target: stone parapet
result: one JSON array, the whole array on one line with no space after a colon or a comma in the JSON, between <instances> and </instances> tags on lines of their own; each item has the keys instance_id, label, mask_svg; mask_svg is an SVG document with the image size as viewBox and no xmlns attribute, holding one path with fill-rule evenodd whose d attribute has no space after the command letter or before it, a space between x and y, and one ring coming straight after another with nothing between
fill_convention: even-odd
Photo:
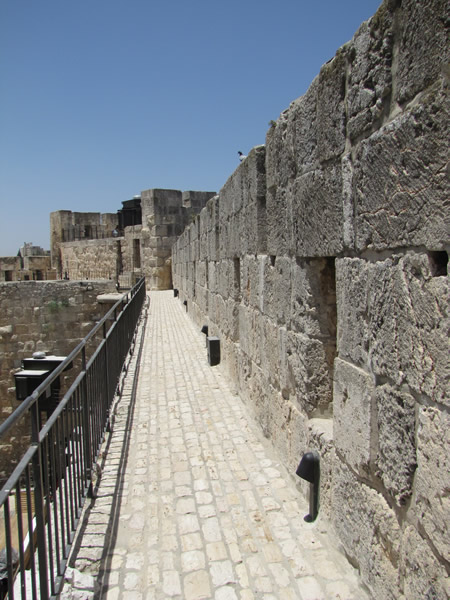
<instances>
[{"instance_id":1,"label":"stone parapet","mask_svg":"<svg viewBox=\"0 0 450 600\"><path fill-rule=\"evenodd\" d=\"M447 575L450 513L446 498L450 485L448 464L449 396L448 308L449 188L447 173L449 128L448 75L449 50L443 0L427 0L423 2L386 0L375 13L320 71L304 96L294 101L267 132L266 145L254 148L172 248L173 281L196 324L209 326L209 334L220 337L223 366L255 414L265 434L290 468L295 469L305 450L317 450L321 457L321 513L331 519L347 553L358 567L374 598L446 598L449 594Z\"/></svg>"}]
</instances>

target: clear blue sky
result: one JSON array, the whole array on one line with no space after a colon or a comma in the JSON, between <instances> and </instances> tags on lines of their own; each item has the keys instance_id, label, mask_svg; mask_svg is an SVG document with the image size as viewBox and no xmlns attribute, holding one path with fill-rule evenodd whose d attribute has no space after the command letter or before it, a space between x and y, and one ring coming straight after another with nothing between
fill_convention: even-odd
<instances>
[{"instance_id":1,"label":"clear blue sky","mask_svg":"<svg viewBox=\"0 0 450 600\"><path fill-rule=\"evenodd\" d=\"M238 164L237 151L247 152L254 146L264 143L269 121L275 119L296 98L304 94L321 67L380 5L380 0L0 0L0 256L14 255L25 240L49 249L49 213L56 210L114 212L121 208L121 202L148 188L219 191Z\"/></svg>"}]
</instances>

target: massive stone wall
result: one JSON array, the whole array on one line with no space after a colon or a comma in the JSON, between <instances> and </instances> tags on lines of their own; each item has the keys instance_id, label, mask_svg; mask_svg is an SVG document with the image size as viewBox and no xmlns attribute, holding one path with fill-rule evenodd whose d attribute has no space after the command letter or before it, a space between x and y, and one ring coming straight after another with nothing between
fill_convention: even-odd
<instances>
[{"instance_id":1,"label":"massive stone wall","mask_svg":"<svg viewBox=\"0 0 450 600\"><path fill-rule=\"evenodd\" d=\"M223 364L258 419L263 430L293 472L305 450L317 450L321 457L321 514L331 519L350 560L357 565L374 598L442 599L450 596L448 570L450 562L449 375L449 282L447 272L449 241L448 181L447 174L449 128L448 77L448 5L442 0L386 0L377 12L322 69L304 96L294 101L267 133L266 146L255 147L173 248L173 280L197 325L208 324L210 335L220 336Z\"/></svg>"},{"instance_id":2,"label":"massive stone wall","mask_svg":"<svg viewBox=\"0 0 450 600\"><path fill-rule=\"evenodd\" d=\"M14 373L20 369L22 359L31 357L35 351L45 351L56 355L67 356L106 313L110 305L97 302L97 295L115 291L114 282L54 281L28 281L24 282L0 283L0 422L4 421L20 404L16 399ZM22 442L28 440L30 428L28 421L24 419L20 426L13 431L7 442L3 440L0 446L0 480L2 480L21 455Z\"/></svg>"}]
</instances>

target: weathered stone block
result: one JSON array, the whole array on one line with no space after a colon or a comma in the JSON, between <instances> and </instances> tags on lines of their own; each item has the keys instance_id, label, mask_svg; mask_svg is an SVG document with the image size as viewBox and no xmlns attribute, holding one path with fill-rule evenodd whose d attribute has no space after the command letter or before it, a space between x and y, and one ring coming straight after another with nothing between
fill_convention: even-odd
<instances>
[{"instance_id":1,"label":"weathered stone block","mask_svg":"<svg viewBox=\"0 0 450 600\"><path fill-rule=\"evenodd\" d=\"M450 580L444 566L438 562L432 550L428 544L419 534L414 527L407 526L403 535L402 542L402 552L400 566L400 573L403 580L403 592L407 600L440 599L450 598Z\"/></svg>"},{"instance_id":2,"label":"weathered stone block","mask_svg":"<svg viewBox=\"0 0 450 600\"><path fill-rule=\"evenodd\" d=\"M334 525L346 552L354 564L358 565L362 578L372 591L374 597L389 600L397 600L401 597L398 569L400 551L401 531L395 513L389 506L381 494L370 488L355 476L349 468L337 461L332 484L332 516Z\"/></svg>"},{"instance_id":3,"label":"weathered stone block","mask_svg":"<svg viewBox=\"0 0 450 600\"><path fill-rule=\"evenodd\" d=\"M407 498L411 497L413 478L417 463L416 459L415 436L415 400L410 394L398 390L387 384L376 388L376 401L378 428L378 453L376 461L378 473L386 489L395 499L398 504L404 504Z\"/></svg>"},{"instance_id":4,"label":"weathered stone block","mask_svg":"<svg viewBox=\"0 0 450 600\"><path fill-rule=\"evenodd\" d=\"M417 458L418 466L416 476L416 513L421 526L432 541L438 553L448 562L450 558L450 502L449 498L450 490L450 460L448 450L450 446L450 418L449 414L436 408L424 407L419 410L419 418Z\"/></svg>"},{"instance_id":5,"label":"weathered stone block","mask_svg":"<svg viewBox=\"0 0 450 600\"><path fill-rule=\"evenodd\" d=\"M341 155L344 151L346 139L345 125L346 121L345 98L345 89L347 62L346 57L347 51L344 45L336 54L334 58L322 66L318 77L317 88L317 131L318 155L321 162L328 161Z\"/></svg>"},{"instance_id":6,"label":"weathered stone block","mask_svg":"<svg viewBox=\"0 0 450 600\"><path fill-rule=\"evenodd\" d=\"M372 263L357 259L337 259L336 279L337 283L338 351L340 356L367 368L371 368L376 375L389 378L398 385L405 382L415 391L445 404L449 403L448 378L450 367L447 349L449 290L448 277L433 275L433 255L411 253L403 256L395 255L388 259Z\"/></svg>"},{"instance_id":7,"label":"weathered stone block","mask_svg":"<svg viewBox=\"0 0 450 600\"><path fill-rule=\"evenodd\" d=\"M286 349L289 376L286 383L289 387L289 392L295 397L298 404L309 416L317 416L328 412L332 394L332 378L330 366L327 359L326 348L321 340L310 338L302 334L298 334L288 331Z\"/></svg>"},{"instance_id":8,"label":"weathered stone block","mask_svg":"<svg viewBox=\"0 0 450 600\"><path fill-rule=\"evenodd\" d=\"M427 87L440 77L442 71L446 68L450 58L450 49L448 41L448 5L446 0L423 0L419 2L412 0L407 0L402 2L399 22L400 26L400 37L398 57L397 75L398 81L395 99L401 103L411 100L415 95Z\"/></svg>"},{"instance_id":9,"label":"weathered stone block","mask_svg":"<svg viewBox=\"0 0 450 600\"><path fill-rule=\"evenodd\" d=\"M292 142L293 136L293 114L290 109L286 109L280 116L277 121L273 123L266 136L266 176L267 190L275 195L277 188L286 187L290 179L295 178L295 161L292 143L286 143L288 139ZM294 102L298 103L302 100L301 98Z\"/></svg>"},{"instance_id":10,"label":"weathered stone block","mask_svg":"<svg viewBox=\"0 0 450 600\"><path fill-rule=\"evenodd\" d=\"M287 188L275 187L267 190L266 218L267 216L267 254L277 256L287 255L292 246L292 193L293 182L291 182Z\"/></svg>"},{"instance_id":11,"label":"weathered stone block","mask_svg":"<svg viewBox=\"0 0 450 600\"><path fill-rule=\"evenodd\" d=\"M331 163L321 169L316 169L296 179L293 190L292 205L292 244L290 248L295 255L303 257L324 256L334 256L343 250L343 214L342 191L342 176L341 161L335 163Z\"/></svg>"},{"instance_id":12,"label":"weathered stone block","mask_svg":"<svg viewBox=\"0 0 450 600\"><path fill-rule=\"evenodd\" d=\"M357 150L354 175L356 239L357 250L369 248L380 249L422 245L433 250L444 248L450 227L447 204L449 189L446 167L448 156L449 122L448 97L437 86L424 96L421 101L380 129L369 138L361 142Z\"/></svg>"},{"instance_id":13,"label":"weathered stone block","mask_svg":"<svg viewBox=\"0 0 450 600\"><path fill-rule=\"evenodd\" d=\"M265 316L259 316L259 325L258 329L260 334L259 338L256 342L260 357L262 367L270 384L274 386L277 390L280 389L280 362L281 358L280 337L280 329L276 321Z\"/></svg>"},{"instance_id":14,"label":"weathered stone block","mask_svg":"<svg viewBox=\"0 0 450 600\"><path fill-rule=\"evenodd\" d=\"M252 308L241 304L238 309L239 331L239 339L242 352L252 361L259 366L261 362L261 328L262 318L259 312Z\"/></svg>"},{"instance_id":15,"label":"weathered stone block","mask_svg":"<svg viewBox=\"0 0 450 600\"><path fill-rule=\"evenodd\" d=\"M242 265L242 298L245 304L247 304L253 307L258 307L262 312L262 294L263 290L262 281L265 257L248 255L243 258Z\"/></svg>"},{"instance_id":16,"label":"weathered stone block","mask_svg":"<svg viewBox=\"0 0 450 600\"><path fill-rule=\"evenodd\" d=\"M373 377L362 370L338 358L335 360L333 413L334 417L334 434L336 449L352 469L364 476L369 475L372 455L373 431L372 415L375 391Z\"/></svg>"},{"instance_id":17,"label":"weathered stone block","mask_svg":"<svg viewBox=\"0 0 450 600\"><path fill-rule=\"evenodd\" d=\"M276 322L280 324L285 324L290 320L291 278L291 260L286 257L265 257L263 260L264 264L262 302L264 309L264 313Z\"/></svg>"},{"instance_id":18,"label":"weathered stone block","mask_svg":"<svg viewBox=\"0 0 450 600\"><path fill-rule=\"evenodd\" d=\"M394 35L393 30L393 14L388 3L384 3L373 18L362 24L347 48L347 56L350 63L350 68L348 78L347 103L348 118L347 131L350 139L355 140L372 129L388 108L392 86L392 73L391 69L393 52Z\"/></svg>"},{"instance_id":19,"label":"weathered stone block","mask_svg":"<svg viewBox=\"0 0 450 600\"><path fill-rule=\"evenodd\" d=\"M290 320L289 325L292 330L311 336L323 339L332 338L334 344L336 333L336 288L334 259L298 259L292 262L292 274L291 278L292 284Z\"/></svg>"},{"instance_id":20,"label":"weathered stone block","mask_svg":"<svg viewBox=\"0 0 450 600\"><path fill-rule=\"evenodd\" d=\"M331 508L332 480L335 467L336 453L334 441L333 424L333 419L313 418L308 420L308 442L306 450L314 449L320 454L320 481L319 504L319 513L321 516L331 520ZM303 453L294 453L294 456L301 457ZM305 497L308 497L306 492Z\"/></svg>"}]
</instances>

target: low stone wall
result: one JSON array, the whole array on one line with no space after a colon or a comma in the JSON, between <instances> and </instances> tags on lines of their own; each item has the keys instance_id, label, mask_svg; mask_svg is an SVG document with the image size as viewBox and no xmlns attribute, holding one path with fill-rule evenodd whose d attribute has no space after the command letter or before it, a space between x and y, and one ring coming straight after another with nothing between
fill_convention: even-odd
<instances>
[{"instance_id":1,"label":"low stone wall","mask_svg":"<svg viewBox=\"0 0 450 600\"><path fill-rule=\"evenodd\" d=\"M197 326L209 324L209 334L220 336L223 364L255 414L263 430L294 473L303 452L316 449L321 455L321 515L330 518L351 561L357 565L374 598L399 599L447 598L450 538L449 399L449 284L447 272L449 240L447 163L449 130L447 85L449 49L445 21L445 2L438 0L385 1L377 12L322 69L306 94L292 103L267 133L266 145L254 149L173 247L173 281Z\"/></svg>"},{"instance_id":2,"label":"low stone wall","mask_svg":"<svg viewBox=\"0 0 450 600\"><path fill-rule=\"evenodd\" d=\"M31 357L35 351L46 351L55 355L67 356L111 307L97 302L97 295L115 291L114 282L78 281L30 281L22 282L0 283L0 422L4 421L20 404L16 399L14 373L21 368L22 359ZM28 439L30 429L28 421L24 419L20 426L15 429L6 443L3 439L0 445L0 480L3 480L21 455L21 449Z\"/></svg>"}]
</instances>

